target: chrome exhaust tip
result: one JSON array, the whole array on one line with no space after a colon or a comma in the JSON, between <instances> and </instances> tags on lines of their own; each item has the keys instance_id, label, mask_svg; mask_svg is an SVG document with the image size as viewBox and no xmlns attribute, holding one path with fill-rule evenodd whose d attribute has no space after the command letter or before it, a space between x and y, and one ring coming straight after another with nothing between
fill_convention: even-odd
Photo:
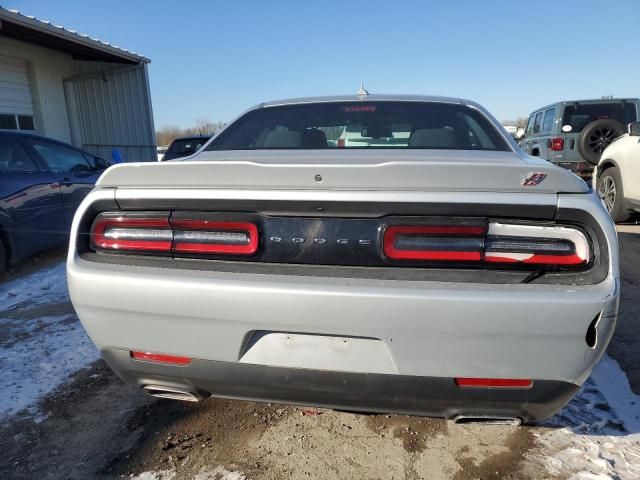
<instances>
[{"instance_id":1,"label":"chrome exhaust tip","mask_svg":"<svg viewBox=\"0 0 640 480\"><path fill-rule=\"evenodd\" d=\"M517 426L521 425L522 421L520 418L516 417L487 416L475 415L459 415L453 418L453 422L456 424L474 424L497 425L502 425Z\"/></svg>"},{"instance_id":2,"label":"chrome exhaust tip","mask_svg":"<svg viewBox=\"0 0 640 480\"><path fill-rule=\"evenodd\" d=\"M199 402L204 398L196 393L183 389L172 387L153 385L144 385L143 390L146 394L153 397L160 398L193 402Z\"/></svg>"}]
</instances>

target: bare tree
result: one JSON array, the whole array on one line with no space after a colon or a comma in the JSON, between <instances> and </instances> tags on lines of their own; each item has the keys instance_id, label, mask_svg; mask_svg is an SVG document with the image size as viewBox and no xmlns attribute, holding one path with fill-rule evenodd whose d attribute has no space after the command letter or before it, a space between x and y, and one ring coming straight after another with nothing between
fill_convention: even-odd
<instances>
[{"instance_id":1,"label":"bare tree","mask_svg":"<svg viewBox=\"0 0 640 480\"><path fill-rule=\"evenodd\" d=\"M174 139L182 135L182 129L176 126L165 126L156 131L156 137L157 145L162 146L166 146L170 144Z\"/></svg>"},{"instance_id":2,"label":"bare tree","mask_svg":"<svg viewBox=\"0 0 640 480\"><path fill-rule=\"evenodd\" d=\"M199 131L201 135L214 135L224 128L227 123L220 121L214 122L210 121L207 117L196 118L196 126Z\"/></svg>"},{"instance_id":3,"label":"bare tree","mask_svg":"<svg viewBox=\"0 0 640 480\"><path fill-rule=\"evenodd\" d=\"M522 127L522 128L526 127L526 126L528 119L527 117L519 117L514 120L507 120L502 122L503 125L512 125L518 127Z\"/></svg>"},{"instance_id":4,"label":"bare tree","mask_svg":"<svg viewBox=\"0 0 640 480\"><path fill-rule=\"evenodd\" d=\"M156 131L156 137L157 145L162 146L169 145L175 138L189 136L215 135L217 133L227 124L221 121L215 122L210 121L207 117L202 117L195 120L196 126L182 129L176 126L165 126Z\"/></svg>"}]
</instances>

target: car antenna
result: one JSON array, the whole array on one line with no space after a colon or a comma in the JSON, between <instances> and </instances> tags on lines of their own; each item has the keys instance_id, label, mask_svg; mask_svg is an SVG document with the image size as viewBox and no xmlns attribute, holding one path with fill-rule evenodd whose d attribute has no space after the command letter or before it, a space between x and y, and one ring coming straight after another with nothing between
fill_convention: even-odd
<instances>
[{"instance_id":1,"label":"car antenna","mask_svg":"<svg viewBox=\"0 0 640 480\"><path fill-rule=\"evenodd\" d=\"M362 80L361 83L360 87L356 93L356 95L360 97L364 97L369 95L369 93L364 87L364 83Z\"/></svg>"}]
</instances>

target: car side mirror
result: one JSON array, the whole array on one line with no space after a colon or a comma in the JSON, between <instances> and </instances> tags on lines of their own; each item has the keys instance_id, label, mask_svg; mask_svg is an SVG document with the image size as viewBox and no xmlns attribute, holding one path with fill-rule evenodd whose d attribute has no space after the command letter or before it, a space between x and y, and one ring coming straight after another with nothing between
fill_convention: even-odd
<instances>
[{"instance_id":1,"label":"car side mirror","mask_svg":"<svg viewBox=\"0 0 640 480\"><path fill-rule=\"evenodd\" d=\"M95 157L94 162L94 168L97 170L103 170L107 168L112 165L112 163L104 159L99 157Z\"/></svg>"},{"instance_id":2,"label":"car side mirror","mask_svg":"<svg viewBox=\"0 0 640 480\"><path fill-rule=\"evenodd\" d=\"M633 122L628 125L628 132L630 136L640 136L640 122Z\"/></svg>"}]
</instances>

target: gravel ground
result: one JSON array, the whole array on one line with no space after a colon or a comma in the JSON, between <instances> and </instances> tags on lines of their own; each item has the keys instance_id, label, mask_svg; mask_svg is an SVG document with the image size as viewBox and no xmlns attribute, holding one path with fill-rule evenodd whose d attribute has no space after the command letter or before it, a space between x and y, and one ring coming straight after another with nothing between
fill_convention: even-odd
<instances>
[{"instance_id":1,"label":"gravel ground","mask_svg":"<svg viewBox=\"0 0 640 480\"><path fill-rule=\"evenodd\" d=\"M640 337L640 226L623 226L621 230L623 277L621 316L609 353L574 400L556 416L542 424L520 427L476 425L458 425L439 419L390 415L370 415L249 402L213 399L195 405L152 399L121 382L98 357L75 317L67 296L63 265L55 258L46 258L45 267L37 270L32 266L12 274L9 281L0 285L0 379L0 479L110 478L228 480L309 478L452 479L635 479L640 478L640 381Z\"/></svg>"}]
</instances>

